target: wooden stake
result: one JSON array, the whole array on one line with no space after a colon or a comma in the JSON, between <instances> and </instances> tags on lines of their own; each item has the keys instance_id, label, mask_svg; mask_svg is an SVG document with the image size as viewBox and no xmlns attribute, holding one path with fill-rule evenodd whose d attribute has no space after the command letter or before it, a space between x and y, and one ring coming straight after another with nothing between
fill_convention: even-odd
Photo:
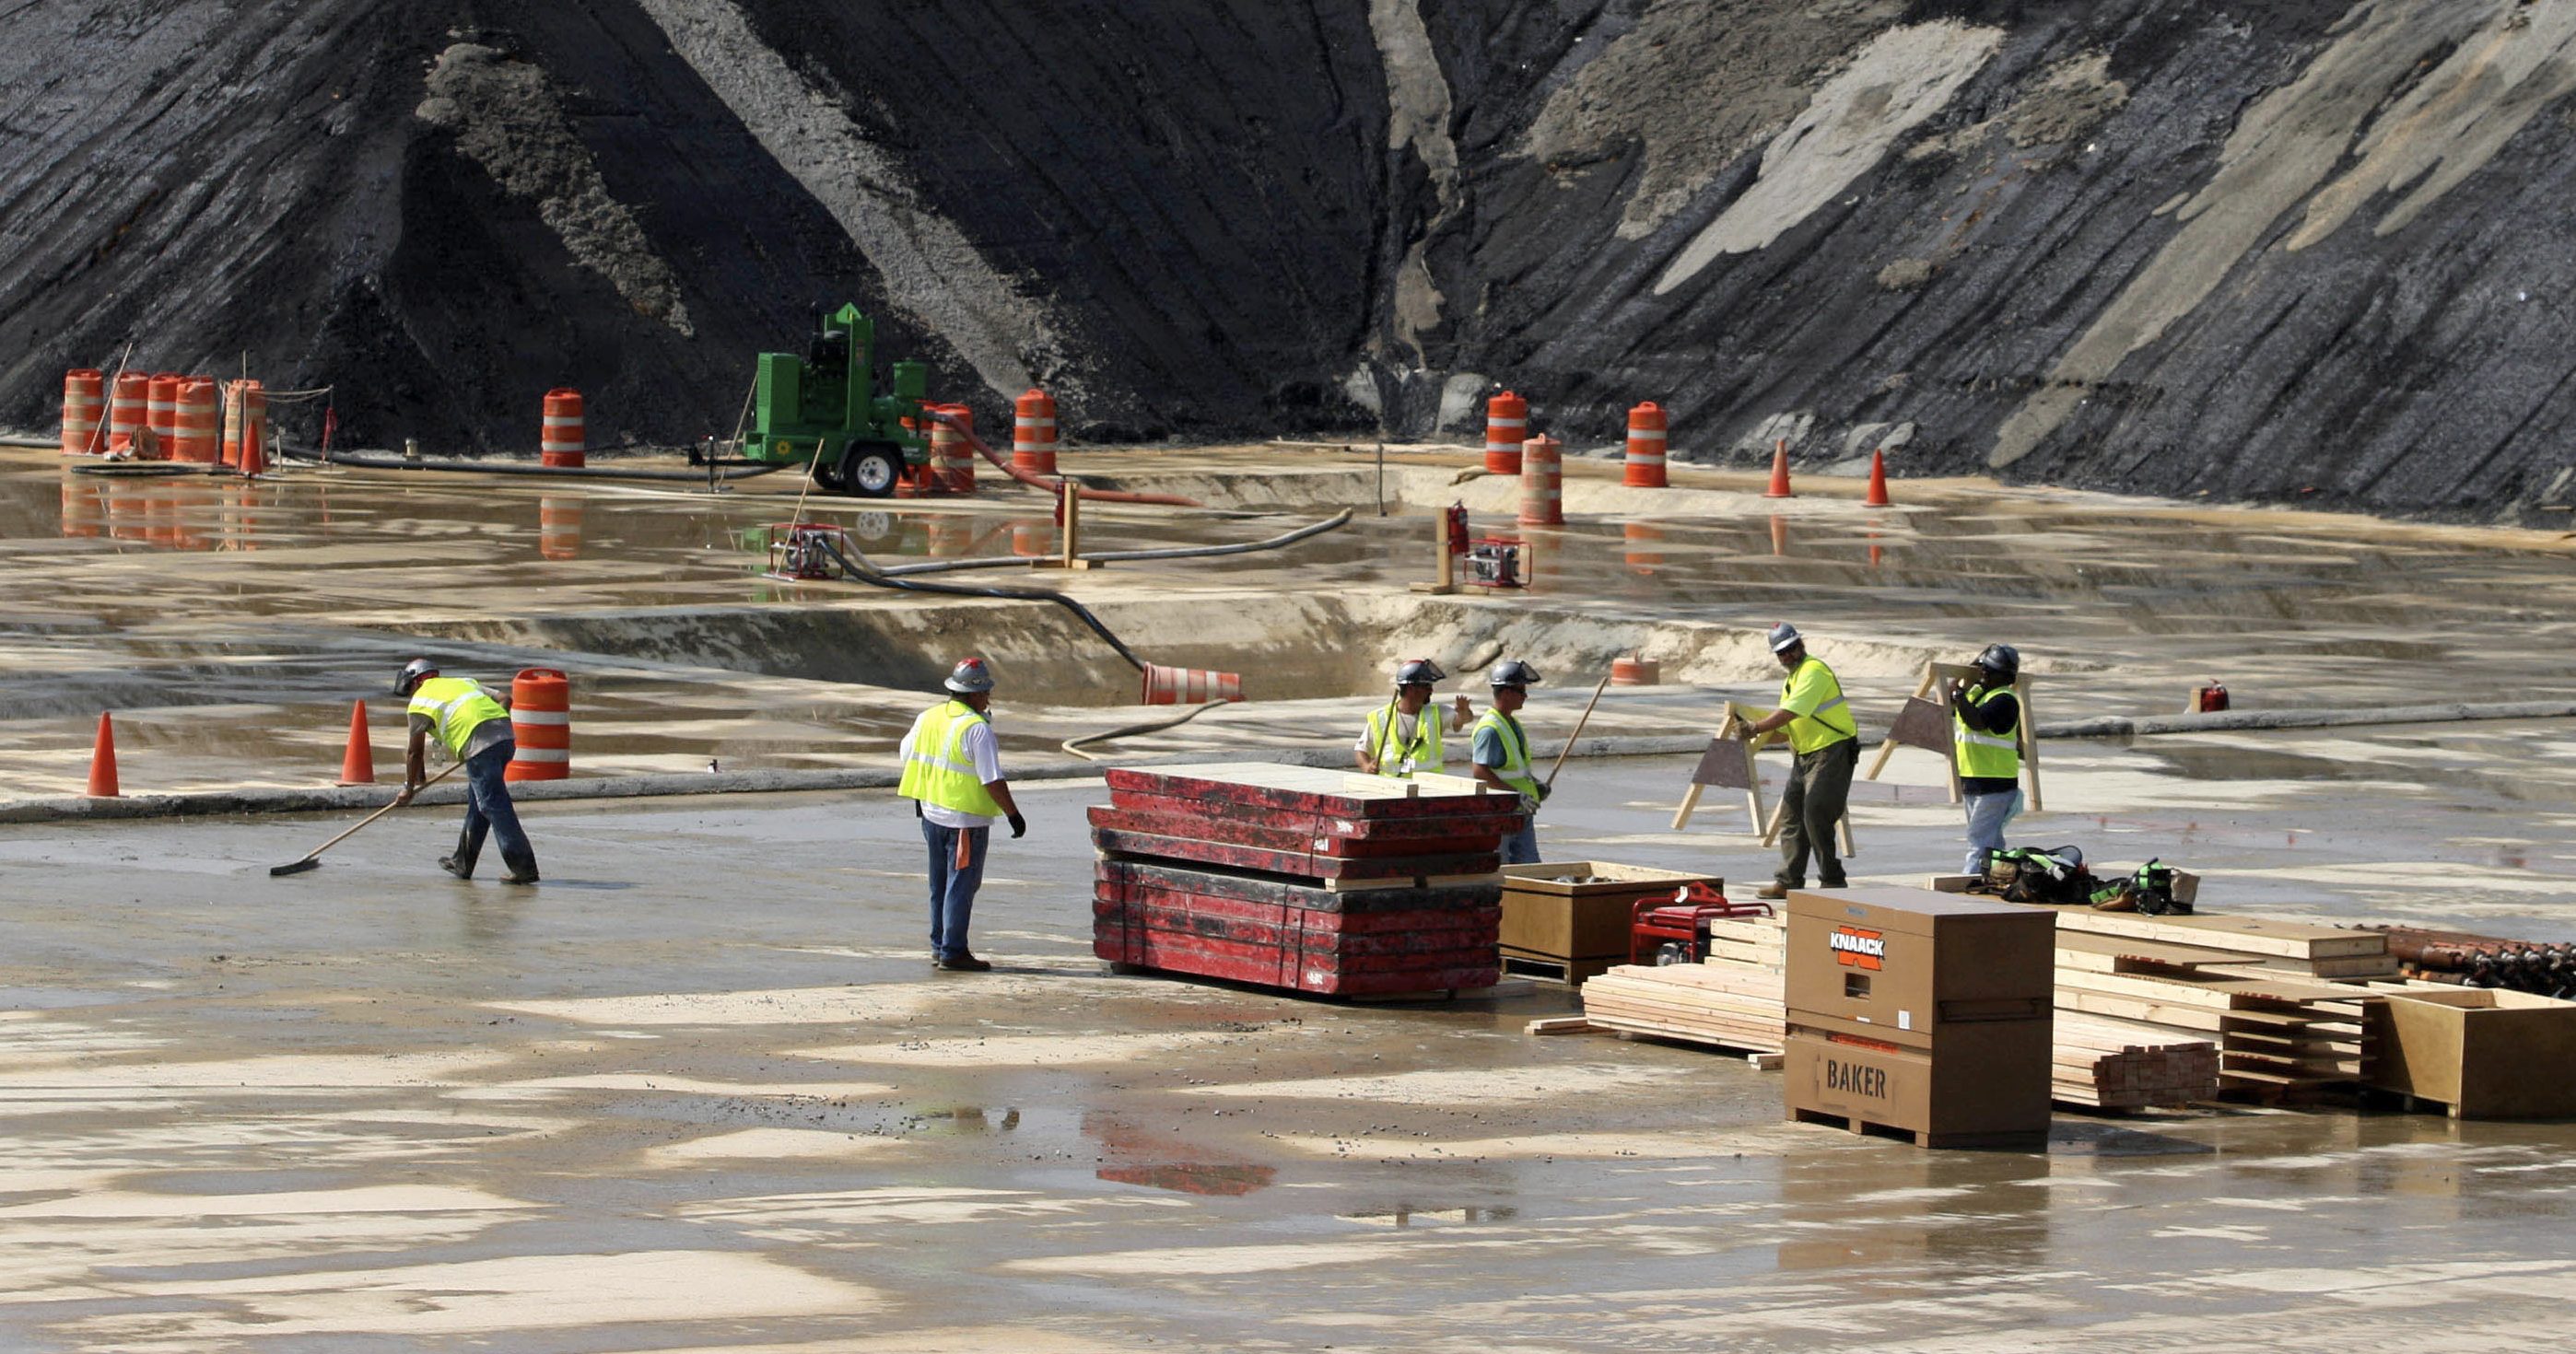
<instances>
[{"instance_id":1,"label":"wooden stake","mask_svg":"<svg viewBox=\"0 0 2576 1354\"><path fill-rule=\"evenodd\" d=\"M1454 579L1454 561L1449 532L1450 514L1445 510L1434 510L1435 566L1435 581L1427 584L1418 582L1410 585L1412 591L1429 595L1451 595L1457 591Z\"/></svg>"}]
</instances>

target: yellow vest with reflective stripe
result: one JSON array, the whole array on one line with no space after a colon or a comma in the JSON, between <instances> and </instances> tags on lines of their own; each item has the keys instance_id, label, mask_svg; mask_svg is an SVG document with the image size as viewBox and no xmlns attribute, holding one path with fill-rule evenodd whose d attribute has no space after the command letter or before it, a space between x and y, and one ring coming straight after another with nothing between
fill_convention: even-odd
<instances>
[{"instance_id":1,"label":"yellow vest with reflective stripe","mask_svg":"<svg viewBox=\"0 0 2576 1354\"><path fill-rule=\"evenodd\" d=\"M1837 678L1823 661L1810 656L1784 678L1780 706L1788 709L1793 703L1806 705L1813 713L1796 715L1786 727L1794 753L1804 755L1857 736L1857 723L1846 703Z\"/></svg>"},{"instance_id":2,"label":"yellow vest with reflective stripe","mask_svg":"<svg viewBox=\"0 0 2576 1354\"><path fill-rule=\"evenodd\" d=\"M1414 771L1438 771L1445 757L1441 728L1444 716L1434 705L1427 703L1416 717L1415 736L1409 743L1399 740L1395 706L1391 702L1370 712L1366 727L1368 741L1380 775L1408 779Z\"/></svg>"},{"instance_id":3,"label":"yellow vest with reflective stripe","mask_svg":"<svg viewBox=\"0 0 2576 1354\"><path fill-rule=\"evenodd\" d=\"M976 725L990 723L986 717L959 701L949 701L925 711L917 719L910 736L910 749L898 788L898 794L958 812L991 818L1001 816L1001 808L980 780L964 748L965 735Z\"/></svg>"},{"instance_id":4,"label":"yellow vest with reflective stripe","mask_svg":"<svg viewBox=\"0 0 2576 1354\"><path fill-rule=\"evenodd\" d=\"M431 677L416 683L406 713L430 719L437 740L460 760L475 729L492 719L508 719L508 711L486 694L477 682L463 678Z\"/></svg>"},{"instance_id":5,"label":"yellow vest with reflective stripe","mask_svg":"<svg viewBox=\"0 0 2576 1354\"><path fill-rule=\"evenodd\" d=\"M1490 768L1498 778L1534 804L1539 796L1539 783L1531 773L1526 738L1516 719L1497 710L1488 709L1479 718L1474 727L1476 731L1491 730L1495 734L1504 758L1503 763Z\"/></svg>"},{"instance_id":6,"label":"yellow vest with reflective stripe","mask_svg":"<svg viewBox=\"0 0 2576 1354\"><path fill-rule=\"evenodd\" d=\"M2019 777L2020 765L2018 741L2013 732L1991 734L1971 728L1955 709L1953 715L1954 754L1959 775L1965 778L2011 779ZM1960 698L1966 703L1982 708L1996 697L2012 695L2012 687L1985 688L1972 686Z\"/></svg>"}]
</instances>

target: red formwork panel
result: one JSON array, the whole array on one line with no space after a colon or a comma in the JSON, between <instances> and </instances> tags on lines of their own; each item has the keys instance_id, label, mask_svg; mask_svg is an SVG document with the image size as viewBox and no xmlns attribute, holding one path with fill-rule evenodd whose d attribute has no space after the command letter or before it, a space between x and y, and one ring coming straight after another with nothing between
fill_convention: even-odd
<instances>
[{"instance_id":1,"label":"red formwork panel","mask_svg":"<svg viewBox=\"0 0 2576 1354\"><path fill-rule=\"evenodd\" d=\"M1295 879L1242 873L1189 862L1136 859L1102 859L1095 862L1095 879L1124 885L1327 912L1366 913L1499 907L1504 884L1500 877L1417 886L1400 885L1337 889Z\"/></svg>"},{"instance_id":2,"label":"red formwork panel","mask_svg":"<svg viewBox=\"0 0 2576 1354\"><path fill-rule=\"evenodd\" d=\"M1302 925L1307 915L1333 917L1339 914L1300 914L1269 920L1231 916L1203 909L1146 902L1095 900L1095 924L1137 928L1247 943L1372 958L1476 950L1491 930L1470 924L1446 929L1358 932L1313 930Z\"/></svg>"},{"instance_id":3,"label":"red formwork panel","mask_svg":"<svg viewBox=\"0 0 2576 1354\"><path fill-rule=\"evenodd\" d=\"M1299 833L1357 844L1442 840L1469 835L1506 834L1519 828L1523 815L1516 798L1490 795L1472 798L1455 813L1409 818L1369 818L1113 789L1109 808L1139 813L1175 815L1240 823L1247 826Z\"/></svg>"},{"instance_id":4,"label":"red formwork panel","mask_svg":"<svg viewBox=\"0 0 2576 1354\"><path fill-rule=\"evenodd\" d=\"M1499 978L1499 961L1488 952L1472 954L1453 952L1421 956L1420 962L1401 965L1371 965L1331 956L1145 929L1123 929L1110 934L1095 934L1095 954L1103 959L1168 971L1285 988L1322 995L1364 995L1492 986Z\"/></svg>"},{"instance_id":5,"label":"red formwork panel","mask_svg":"<svg viewBox=\"0 0 2576 1354\"><path fill-rule=\"evenodd\" d=\"M1518 829L1519 814L1500 819L1484 818L1420 820L1421 824L1441 826L1441 834L1394 837L1343 836L1329 830L1335 821L1309 814L1262 810L1253 812L1295 820L1284 826L1209 813L1123 808L1112 805L1087 810L1093 827L1342 859L1392 859L1401 857L1473 854L1493 849L1501 836Z\"/></svg>"},{"instance_id":6,"label":"red formwork panel","mask_svg":"<svg viewBox=\"0 0 2576 1354\"><path fill-rule=\"evenodd\" d=\"M1359 820L1491 815L1495 797L1481 794L1425 793L1403 781L1321 769L1257 763L1152 768L1113 768L1104 773L1116 804L1120 793L1154 795L1255 808L1302 811Z\"/></svg>"},{"instance_id":7,"label":"red formwork panel","mask_svg":"<svg viewBox=\"0 0 2576 1354\"><path fill-rule=\"evenodd\" d=\"M1417 877L1492 874L1500 869L1499 844L1475 853L1403 856L1378 859L1345 859L1295 851L1283 851L1155 834L1095 828L1092 836L1098 849L1112 853L1326 880L1366 880Z\"/></svg>"},{"instance_id":8,"label":"red formwork panel","mask_svg":"<svg viewBox=\"0 0 2576 1354\"><path fill-rule=\"evenodd\" d=\"M1093 910L1122 906L1145 907L1181 914L1268 925L1291 925L1308 932L1356 937L1414 932L1481 931L1499 927L1500 906L1434 910L1394 910L1378 912L1339 912L1288 908L1273 904L1125 886L1099 884Z\"/></svg>"}]
</instances>

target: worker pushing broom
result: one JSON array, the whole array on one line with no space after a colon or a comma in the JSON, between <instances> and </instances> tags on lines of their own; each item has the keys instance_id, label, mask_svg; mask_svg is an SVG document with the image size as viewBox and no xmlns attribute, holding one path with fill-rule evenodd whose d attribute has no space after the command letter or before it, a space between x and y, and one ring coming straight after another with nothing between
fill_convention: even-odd
<instances>
[{"instance_id":1,"label":"worker pushing broom","mask_svg":"<svg viewBox=\"0 0 2576 1354\"><path fill-rule=\"evenodd\" d=\"M531 885L540 881L534 850L517 817L504 773L517 752L508 710L471 679L444 677L432 659L413 659L396 676L393 693L408 700L408 736L403 787L391 803L295 862L272 868L271 875L293 874L316 868L322 853L391 811L410 804L420 790L462 768L467 774L466 813L455 852L438 860L439 867L460 879L470 879L487 836L495 837L512 885ZM455 763L434 777L426 775L426 747L432 736L446 749Z\"/></svg>"}]
</instances>

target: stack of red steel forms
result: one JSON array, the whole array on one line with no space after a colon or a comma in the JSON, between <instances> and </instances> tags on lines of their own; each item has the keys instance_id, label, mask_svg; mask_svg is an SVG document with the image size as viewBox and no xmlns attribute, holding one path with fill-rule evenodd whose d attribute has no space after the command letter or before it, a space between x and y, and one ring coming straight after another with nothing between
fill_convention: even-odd
<instances>
[{"instance_id":1,"label":"stack of red steel forms","mask_svg":"<svg viewBox=\"0 0 2576 1354\"><path fill-rule=\"evenodd\" d=\"M1110 805L1090 810L1101 858L1096 869L1095 952L1105 960L1329 995L1366 995L1490 986L1499 979L1500 839L1519 825L1521 810L1515 796L1454 792L1350 773L1260 763L1109 771Z\"/></svg>"}]
</instances>

